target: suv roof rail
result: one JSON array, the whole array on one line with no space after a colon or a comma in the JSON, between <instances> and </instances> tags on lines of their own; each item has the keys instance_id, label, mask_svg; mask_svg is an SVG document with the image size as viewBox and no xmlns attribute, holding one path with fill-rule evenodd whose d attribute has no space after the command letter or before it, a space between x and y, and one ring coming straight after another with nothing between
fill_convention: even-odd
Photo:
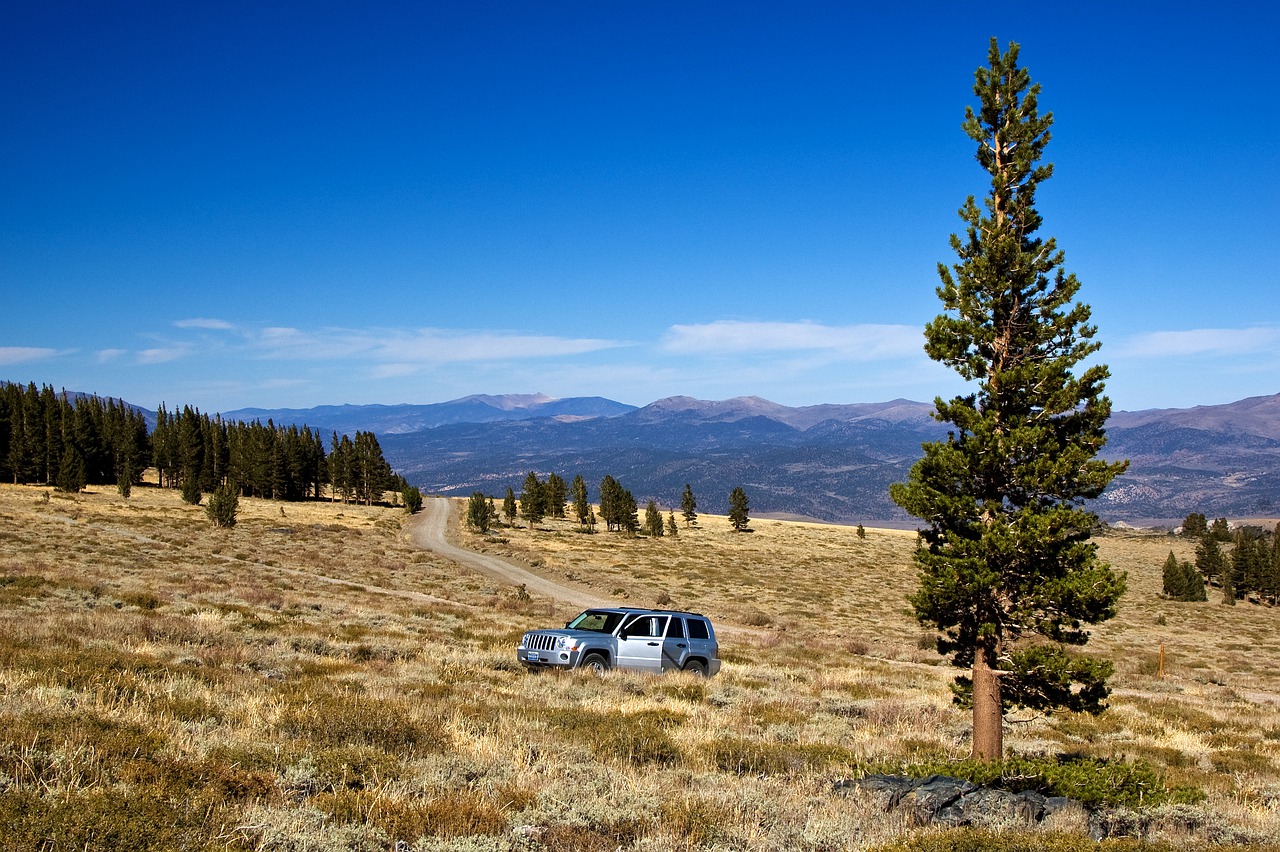
<instances>
[{"instance_id":1,"label":"suv roof rail","mask_svg":"<svg viewBox=\"0 0 1280 852\"><path fill-rule=\"evenodd\" d=\"M590 607L591 610L627 612L643 612L688 615L704 618L708 617L701 612L655 607L613 606L600 606L598 607Z\"/></svg>"}]
</instances>

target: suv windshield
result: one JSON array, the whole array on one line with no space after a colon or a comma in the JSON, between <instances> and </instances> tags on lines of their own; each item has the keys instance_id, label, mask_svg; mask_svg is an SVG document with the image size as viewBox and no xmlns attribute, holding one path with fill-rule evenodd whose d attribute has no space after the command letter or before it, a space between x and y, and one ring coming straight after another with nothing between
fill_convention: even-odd
<instances>
[{"instance_id":1,"label":"suv windshield","mask_svg":"<svg viewBox=\"0 0 1280 852\"><path fill-rule=\"evenodd\" d=\"M622 613L588 610L581 614L569 623L568 627L574 629L612 634L623 616Z\"/></svg>"}]
</instances>

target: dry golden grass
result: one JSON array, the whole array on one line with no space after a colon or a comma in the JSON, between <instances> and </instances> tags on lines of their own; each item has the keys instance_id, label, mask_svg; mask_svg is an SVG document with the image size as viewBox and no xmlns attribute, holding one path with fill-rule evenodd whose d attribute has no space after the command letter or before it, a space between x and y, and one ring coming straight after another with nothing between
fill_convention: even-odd
<instances>
[{"instance_id":1,"label":"dry golden grass","mask_svg":"<svg viewBox=\"0 0 1280 852\"><path fill-rule=\"evenodd\" d=\"M505 544L460 532L462 542L511 555L550 577L585 585L624 604L647 605L668 596L673 606L708 612L720 628L725 670L711 681L614 673L604 678L525 674L512 650L524 628L559 623L571 614L550 600L527 599L409 546L400 510L242 500L239 525L220 531L172 492L140 487L127 502L110 490L63 498L36 488L0 486L0 825L12 825L0 848L386 849L399 839L419 849L869 849L920 834L861 799L834 794L832 784L874 762L964 757L969 719L949 701L950 670L928 649L904 599L913 586L913 534L757 520L752 534L733 534L721 517L661 540L578 534L570 523L501 531ZM1209 798L1189 819L1153 816L1154 834L1188 849L1215 840L1280 838L1280 650L1275 611L1251 605L1175 604L1158 598L1159 570L1170 547L1185 557L1190 549L1172 538L1105 538L1102 552L1131 578L1119 618L1097 630L1093 649L1117 661L1113 710L1103 715L1015 719L1006 742L1020 752L1140 757L1164 771L1170 784L1200 786Z\"/></svg>"}]
</instances>

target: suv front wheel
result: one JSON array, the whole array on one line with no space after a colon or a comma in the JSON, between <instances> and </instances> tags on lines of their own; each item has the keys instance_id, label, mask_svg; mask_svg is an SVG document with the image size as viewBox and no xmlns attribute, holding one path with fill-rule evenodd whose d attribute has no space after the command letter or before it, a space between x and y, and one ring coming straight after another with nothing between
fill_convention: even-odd
<instances>
[{"instance_id":1,"label":"suv front wheel","mask_svg":"<svg viewBox=\"0 0 1280 852\"><path fill-rule=\"evenodd\" d=\"M610 667L605 656L599 653L588 653L583 659L581 666L582 669L594 675L602 675L609 670Z\"/></svg>"}]
</instances>

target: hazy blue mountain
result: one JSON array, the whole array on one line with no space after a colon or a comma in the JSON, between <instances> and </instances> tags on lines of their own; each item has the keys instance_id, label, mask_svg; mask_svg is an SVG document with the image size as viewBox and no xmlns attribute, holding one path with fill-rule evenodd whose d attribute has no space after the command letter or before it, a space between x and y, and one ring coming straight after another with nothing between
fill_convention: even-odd
<instances>
[{"instance_id":1,"label":"hazy blue mountain","mask_svg":"<svg viewBox=\"0 0 1280 852\"><path fill-rule=\"evenodd\" d=\"M265 422L269 419L278 425L308 425L325 433L353 434L357 431L369 431L380 435L410 433L456 423L481 423L537 417L590 418L613 416L635 410L632 406L599 397L557 399L540 394L514 395L473 395L442 403L424 404L319 406L307 409L270 409L248 408L221 413L224 420L259 421Z\"/></svg>"},{"instance_id":2,"label":"hazy blue mountain","mask_svg":"<svg viewBox=\"0 0 1280 852\"><path fill-rule=\"evenodd\" d=\"M508 485L518 492L528 471L584 477L593 493L606 473L619 479L642 505L652 498L667 509L676 507L685 483L692 485L703 512L725 513L729 490L740 485L748 492L753 515L805 517L841 523L887 522L910 527L917 524L888 500L887 485L902 479L921 454L921 442L945 438L947 427L932 420L933 405L901 399L882 403L788 407L755 396L708 402L678 395L639 408L598 397L559 399L536 395L476 396L430 405L321 406L309 409L244 409L222 413L223 419L305 424L322 432L376 432L389 462L412 483L431 493L466 495L478 490L501 497ZM1236 518L1280 516L1280 398L1278 394L1221 405L1114 413L1108 425L1107 459L1130 459L1130 467L1092 507L1106 520L1177 522L1191 511Z\"/></svg>"},{"instance_id":3,"label":"hazy blue mountain","mask_svg":"<svg viewBox=\"0 0 1280 852\"><path fill-rule=\"evenodd\" d=\"M725 513L728 493L737 484L747 490L754 513L843 521L892 520L905 524L910 520L886 500L887 484L900 478L919 455L921 441L943 436L944 430L927 415L933 406L903 401L871 405L789 408L756 398L709 402L676 396L619 416L569 422L543 419L456 425L380 438L386 457L408 480L430 492L463 495L478 490L501 497L508 485L518 492L527 472L555 472L568 479L581 474L593 492L606 473L620 480L642 505L651 498L668 508L676 507L685 483L691 484L703 511Z\"/></svg>"},{"instance_id":4,"label":"hazy blue mountain","mask_svg":"<svg viewBox=\"0 0 1280 852\"><path fill-rule=\"evenodd\" d=\"M416 433L389 435L381 439L388 460L408 479L429 492L462 495L478 490L499 496L510 486L517 491L529 470L571 478L580 473L594 492L605 473L615 476L643 503L651 498L673 509L686 482L691 483L703 511L725 513L729 491L739 484L749 493L753 514L812 518L840 523L887 522L912 527L917 523L888 500L887 484L901 480L920 454L920 443L945 437L946 426L931 419L932 404L898 400L886 403L791 408L753 397L711 402L675 396L617 416L566 422L548 418L452 425ZM1280 515L1280 437L1279 395L1218 406L1139 412L1116 412L1108 428L1107 459L1130 458L1132 466L1093 507L1107 520L1176 522L1192 511L1236 517Z\"/></svg>"}]
</instances>

